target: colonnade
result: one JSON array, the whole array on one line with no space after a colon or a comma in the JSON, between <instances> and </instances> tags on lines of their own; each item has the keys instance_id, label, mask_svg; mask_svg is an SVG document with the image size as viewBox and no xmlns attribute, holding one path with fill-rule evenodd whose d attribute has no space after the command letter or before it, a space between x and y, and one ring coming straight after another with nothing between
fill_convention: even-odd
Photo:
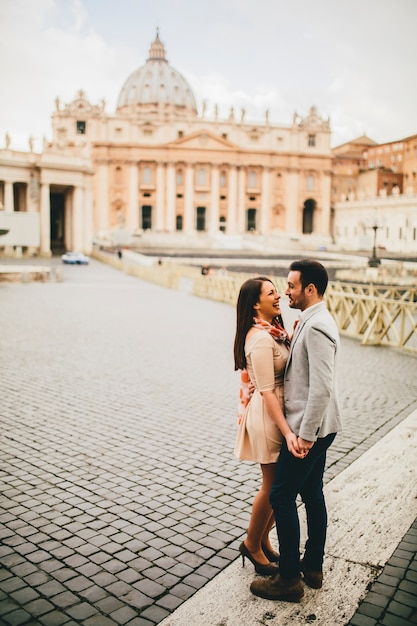
<instances>
[{"instance_id":1,"label":"colonnade","mask_svg":"<svg viewBox=\"0 0 417 626\"><path fill-rule=\"evenodd\" d=\"M231 235L244 233L247 229L247 208L256 208L256 230L264 235L271 232L271 212L276 200L276 186L274 180L276 169L268 166L247 166L188 163L154 162L152 184L144 185L140 178L142 162L127 162L127 175L124 180L125 198L124 220L126 228L133 231L141 227L140 220L140 207L149 203L152 207L152 231L174 232L176 228L176 216L182 215L182 232L189 234L196 231L196 208L201 206L206 208L206 224L205 231L211 235L220 230L221 196L226 197L227 208L221 212L225 220L225 232ZM280 191L285 208L284 227L286 232L297 233L300 229L300 178L302 171L297 168L284 168ZM97 230L107 231L112 221L110 211L113 195L117 195L111 185L111 166L107 160L96 162L97 215ZM200 167L206 167L209 183L199 188L195 170ZM251 168L257 171L257 182L255 188L248 187L248 172ZM176 177L179 167L183 174L183 182L181 186L177 185ZM328 215L330 210L330 186L325 195ZM222 185L221 174L226 171L226 186ZM180 188L182 197L179 202L176 197ZM150 191L150 197L143 197L143 191ZM251 202L250 196L257 198Z\"/></svg>"},{"instance_id":2,"label":"colonnade","mask_svg":"<svg viewBox=\"0 0 417 626\"><path fill-rule=\"evenodd\" d=\"M256 231L264 235L271 234L273 207L278 204L285 208L279 227L289 234L300 233L305 189L302 182L305 178L304 169L297 167L284 167L279 170L281 180L277 181L277 168L266 165L239 165L223 163L215 164L182 161L170 162L126 160L122 191L113 186L112 166L108 159L96 160L90 171L66 171L40 168L35 179L30 168L16 171L19 192L14 191L14 183L9 177L3 181L3 209L8 212L38 212L40 217L40 254L47 256L51 253L51 212L56 219L55 205L51 207L51 194L63 194L64 212L60 211L65 248L87 252L91 251L93 236L99 233L109 233L115 222L115 215L111 213L117 193L123 199L124 227L133 232L141 227L141 206L152 206L152 232L174 233L177 229L177 218L181 215L182 233L193 234L197 229L197 207L205 207L204 231L213 236L222 229L229 235L241 235L248 231L248 209L256 209ZM328 233L330 214L330 174L323 172L317 179L319 183L315 193L319 207L314 228L317 233ZM141 180L144 165L151 168L151 183ZM203 184L198 175L199 168L206 169L206 179ZM181 181L177 180L181 169ZM95 177L93 192L93 170Z\"/></svg>"},{"instance_id":3,"label":"colonnade","mask_svg":"<svg viewBox=\"0 0 417 626\"><path fill-rule=\"evenodd\" d=\"M39 241L39 253L43 256L51 256L51 192L64 193L64 212L62 228L64 229L65 245L67 249L81 250L87 252L91 251L93 235L93 197L90 177L86 178L82 184L68 185L69 184L59 185L57 181L49 182L39 181L28 176L19 175L18 180L3 180L3 205L2 210L9 215L19 215L20 219L26 213L39 213L39 222L30 221L30 225L39 224L39 233L33 233L33 237L27 233L28 225L23 226L21 220L13 220L9 240L12 239L13 243L9 243L7 247L22 246L22 241L28 238ZM19 184L19 190L16 197L14 189L14 184ZM26 179L22 183L22 177Z\"/></svg>"},{"instance_id":4,"label":"colonnade","mask_svg":"<svg viewBox=\"0 0 417 626\"><path fill-rule=\"evenodd\" d=\"M65 204L64 220L65 248L89 253L92 249L93 231L93 200L91 184L88 183L83 186L76 186L70 187L64 192L65 196L64 200ZM54 188L48 183L41 183L40 188L40 204L39 208L40 216L40 251L41 255L49 255L51 252L51 187Z\"/></svg>"}]
</instances>

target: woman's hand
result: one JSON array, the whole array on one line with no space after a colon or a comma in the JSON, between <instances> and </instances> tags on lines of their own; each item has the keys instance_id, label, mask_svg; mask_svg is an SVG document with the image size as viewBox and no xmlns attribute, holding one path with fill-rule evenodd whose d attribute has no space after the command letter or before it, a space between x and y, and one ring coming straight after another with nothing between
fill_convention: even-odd
<instances>
[{"instance_id":1,"label":"woman's hand","mask_svg":"<svg viewBox=\"0 0 417 626\"><path fill-rule=\"evenodd\" d=\"M305 458L305 454L300 452L298 440L297 436L292 432L290 432L285 437L288 449L293 456L294 456L301 459Z\"/></svg>"}]
</instances>

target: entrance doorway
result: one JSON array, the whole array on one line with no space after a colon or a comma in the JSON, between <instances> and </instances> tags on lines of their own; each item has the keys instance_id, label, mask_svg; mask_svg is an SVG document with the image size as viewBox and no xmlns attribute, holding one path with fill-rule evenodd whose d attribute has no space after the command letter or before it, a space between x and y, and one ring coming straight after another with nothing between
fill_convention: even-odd
<instances>
[{"instance_id":1,"label":"entrance doorway","mask_svg":"<svg viewBox=\"0 0 417 626\"><path fill-rule=\"evenodd\" d=\"M309 199L304 202L303 213L303 219L302 230L303 234L311 234L313 231L314 218L314 214L316 203L314 199Z\"/></svg>"},{"instance_id":2,"label":"entrance doorway","mask_svg":"<svg viewBox=\"0 0 417 626\"><path fill-rule=\"evenodd\" d=\"M148 205L143 205L142 207L141 226L143 230L151 230L152 226L152 206Z\"/></svg>"},{"instance_id":3,"label":"entrance doorway","mask_svg":"<svg viewBox=\"0 0 417 626\"><path fill-rule=\"evenodd\" d=\"M247 211L247 225L246 229L248 232L252 232L256 231L256 209L254 208L249 208Z\"/></svg>"},{"instance_id":4,"label":"entrance doorway","mask_svg":"<svg viewBox=\"0 0 417 626\"><path fill-rule=\"evenodd\" d=\"M65 192L51 192L50 197L50 245L52 254L60 254L65 252Z\"/></svg>"},{"instance_id":5,"label":"entrance doorway","mask_svg":"<svg viewBox=\"0 0 417 626\"><path fill-rule=\"evenodd\" d=\"M196 212L196 230L199 231L205 231L206 227L206 207L197 207Z\"/></svg>"}]
</instances>

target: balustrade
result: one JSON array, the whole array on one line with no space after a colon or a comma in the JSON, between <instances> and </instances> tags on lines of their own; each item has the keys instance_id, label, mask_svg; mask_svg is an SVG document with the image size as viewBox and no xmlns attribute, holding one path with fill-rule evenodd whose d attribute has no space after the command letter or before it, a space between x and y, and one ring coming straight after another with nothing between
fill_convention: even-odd
<instances>
[{"instance_id":1,"label":"balustrade","mask_svg":"<svg viewBox=\"0 0 417 626\"><path fill-rule=\"evenodd\" d=\"M385 345L402 349L417 355L417 288L397 285L388 286L384 285L345 283L338 281L330 281L325 297L326 304L336 323L341 334L360 340L363 345ZM181 277L191 279L193 284L192 293L197 296L214 300L235 306L242 283L256 274L248 273L229 272L225 275L201 275L201 268L164 261L161 265L156 263L152 266L143 266L124 262L106 254L94 253L97 259L143 279L171 288L178 289ZM280 294L285 292L287 285L286 277L270 276Z\"/></svg>"}]
</instances>

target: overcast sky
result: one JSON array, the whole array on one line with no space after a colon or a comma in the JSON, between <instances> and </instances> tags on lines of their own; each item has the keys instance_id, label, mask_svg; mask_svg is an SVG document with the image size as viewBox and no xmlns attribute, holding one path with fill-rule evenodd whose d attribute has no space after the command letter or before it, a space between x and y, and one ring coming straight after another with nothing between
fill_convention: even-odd
<instances>
[{"instance_id":1,"label":"overcast sky","mask_svg":"<svg viewBox=\"0 0 417 626\"><path fill-rule=\"evenodd\" d=\"M40 148L43 135L51 139L51 116L56 96L64 103L72 101L80 88L94 105L105 99L107 112L114 113L119 92L130 73L145 63L157 28L166 50L169 63L186 77L194 93L200 112L203 100L207 101L207 118L218 104L221 117L227 118L231 107L246 109L246 120L263 121L268 108L271 123L290 125L295 111L304 117L313 104L324 118L330 117L333 147L365 133L379 143L403 138L417 133L417 0L15 0L0 0L0 147L4 146L5 132L11 136L12 148L27 149L29 135L35 137L35 148Z\"/></svg>"}]
</instances>

